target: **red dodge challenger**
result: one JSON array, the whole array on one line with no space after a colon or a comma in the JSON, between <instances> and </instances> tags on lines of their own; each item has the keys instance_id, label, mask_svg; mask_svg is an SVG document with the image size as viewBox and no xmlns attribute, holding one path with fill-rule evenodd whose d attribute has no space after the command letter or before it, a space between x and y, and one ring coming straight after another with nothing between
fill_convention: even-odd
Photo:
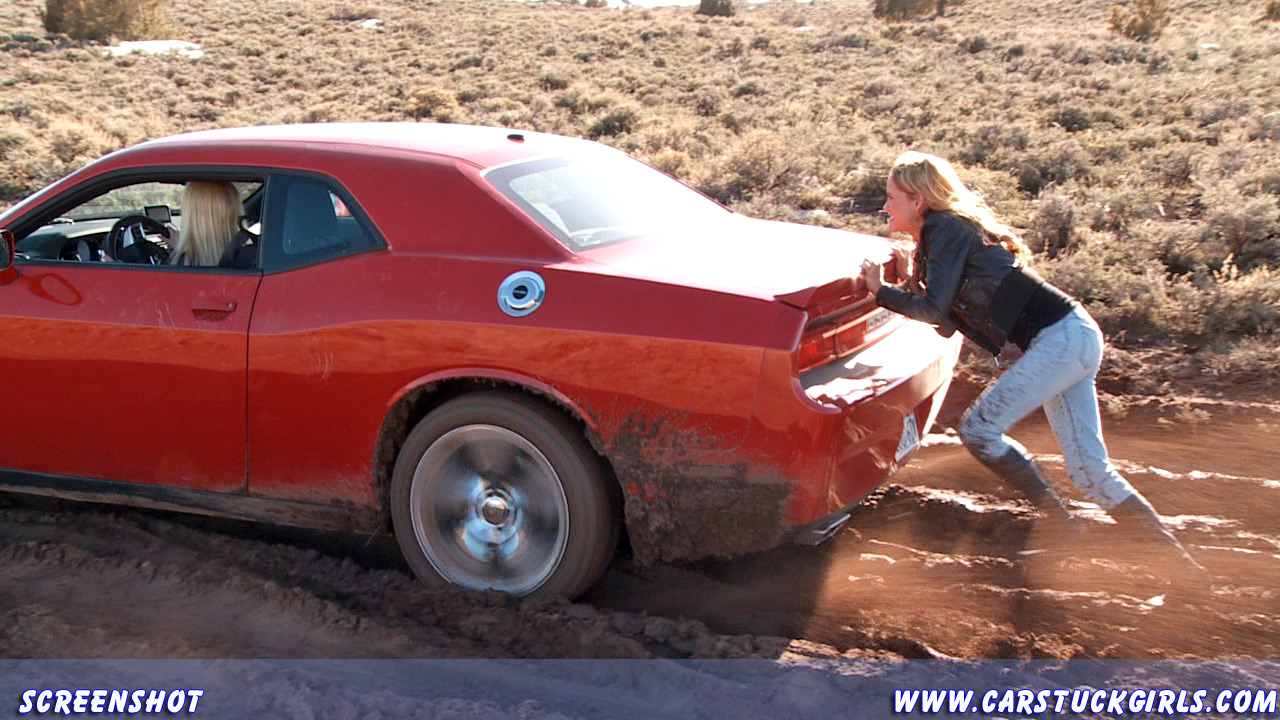
<instances>
[{"instance_id":1,"label":"red dodge challenger","mask_svg":"<svg viewBox=\"0 0 1280 720\"><path fill-rule=\"evenodd\" d=\"M6 382L0 413L0 489L354 532L393 531L409 565L423 581L526 595L578 595L601 575L623 533L640 562L738 554L789 542L820 543L841 529L851 508L906 461L938 411L956 360L959 342L876 307L856 273L865 257L890 264L890 242L882 238L743 217L623 153L590 141L496 128L409 123L300 125L203 131L151 141L106 156L0 213L0 375ZM231 263L170 262L185 230L184 186L195 181L235 187L239 229L225 234Z\"/></svg>"}]
</instances>

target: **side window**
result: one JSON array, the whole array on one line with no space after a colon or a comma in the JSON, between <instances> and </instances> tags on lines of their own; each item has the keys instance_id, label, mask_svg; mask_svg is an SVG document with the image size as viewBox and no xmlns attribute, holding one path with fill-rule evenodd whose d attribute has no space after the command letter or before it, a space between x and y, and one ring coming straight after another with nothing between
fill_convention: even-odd
<instances>
[{"instance_id":1,"label":"side window","mask_svg":"<svg viewBox=\"0 0 1280 720\"><path fill-rule=\"evenodd\" d=\"M161 179L138 179L122 184L103 185L68 197L64 204L51 208L42 225L20 238L15 249L26 260L243 269L256 268L256 249L253 245L252 225L263 184L261 180L181 176L166 172Z\"/></svg>"},{"instance_id":2,"label":"side window","mask_svg":"<svg viewBox=\"0 0 1280 720\"><path fill-rule=\"evenodd\" d=\"M266 267L273 270L300 266L377 247L381 244L361 216L337 189L326 181L313 177L278 175L271 178L268 185L263 242Z\"/></svg>"}]
</instances>

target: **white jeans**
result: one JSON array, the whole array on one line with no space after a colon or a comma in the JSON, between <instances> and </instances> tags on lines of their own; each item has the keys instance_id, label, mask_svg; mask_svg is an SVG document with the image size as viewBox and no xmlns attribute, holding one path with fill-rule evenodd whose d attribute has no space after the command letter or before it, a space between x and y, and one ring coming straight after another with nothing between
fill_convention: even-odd
<instances>
[{"instance_id":1,"label":"white jeans","mask_svg":"<svg viewBox=\"0 0 1280 720\"><path fill-rule=\"evenodd\" d=\"M1077 306L1069 315L1036 334L1025 354L984 391L962 417L959 433L966 447L980 459L995 460L1014 450L1026 455L1026 448L1006 435L1009 428L1041 406L1061 447L1072 482L1086 496L1108 510L1121 503L1136 491L1110 462L1102 435L1095 383L1102 356L1103 336L1096 323L1081 306Z\"/></svg>"}]
</instances>

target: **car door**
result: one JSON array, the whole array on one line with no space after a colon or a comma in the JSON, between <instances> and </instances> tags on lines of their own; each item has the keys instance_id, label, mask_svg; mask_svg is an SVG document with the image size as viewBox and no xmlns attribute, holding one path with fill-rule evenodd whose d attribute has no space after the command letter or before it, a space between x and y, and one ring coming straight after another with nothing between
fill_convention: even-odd
<instances>
[{"instance_id":1,"label":"car door","mask_svg":"<svg viewBox=\"0 0 1280 720\"><path fill-rule=\"evenodd\" d=\"M332 178L316 175L279 173L268 179L261 241L265 274L256 305L249 340L249 488L254 495L307 502L364 504L372 500L369 478L377 427L382 419L361 416L355 409L369 405L358 400L375 396L378 354L388 351L377 330L366 323L380 275L387 268L379 263L385 243L355 200Z\"/></svg>"},{"instance_id":2,"label":"car door","mask_svg":"<svg viewBox=\"0 0 1280 720\"><path fill-rule=\"evenodd\" d=\"M16 260L17 279L0 288L0 376L7 380L0 408L0 466L34 483L70 483L77 479L104 480L213 491L233 491L245 488L247 344L248 326L261 271L97 261L69 252L69 260L41 257ZM60 217L49 231L71 237L77 222Z\"/></svg>"}]
</instances>

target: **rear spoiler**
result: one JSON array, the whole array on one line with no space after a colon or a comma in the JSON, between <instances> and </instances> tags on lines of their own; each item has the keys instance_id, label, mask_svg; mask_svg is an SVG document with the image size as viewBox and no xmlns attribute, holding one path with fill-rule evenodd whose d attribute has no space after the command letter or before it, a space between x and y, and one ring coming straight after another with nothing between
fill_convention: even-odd
<instances>
[{"instance_id":1,"label":"rear spoiler","mask_svg":"<svg viewBox=\"0 0 1280 720\"><path fill-rule=\"evenodd\" d=\"M847 298L851 299L865 294L865 282L860 278L843 277L819 286L815 286L801 290L775 295L775 300L798 309L805 310L828 304L832 301Z\"/></svg>"}]
</instances>

